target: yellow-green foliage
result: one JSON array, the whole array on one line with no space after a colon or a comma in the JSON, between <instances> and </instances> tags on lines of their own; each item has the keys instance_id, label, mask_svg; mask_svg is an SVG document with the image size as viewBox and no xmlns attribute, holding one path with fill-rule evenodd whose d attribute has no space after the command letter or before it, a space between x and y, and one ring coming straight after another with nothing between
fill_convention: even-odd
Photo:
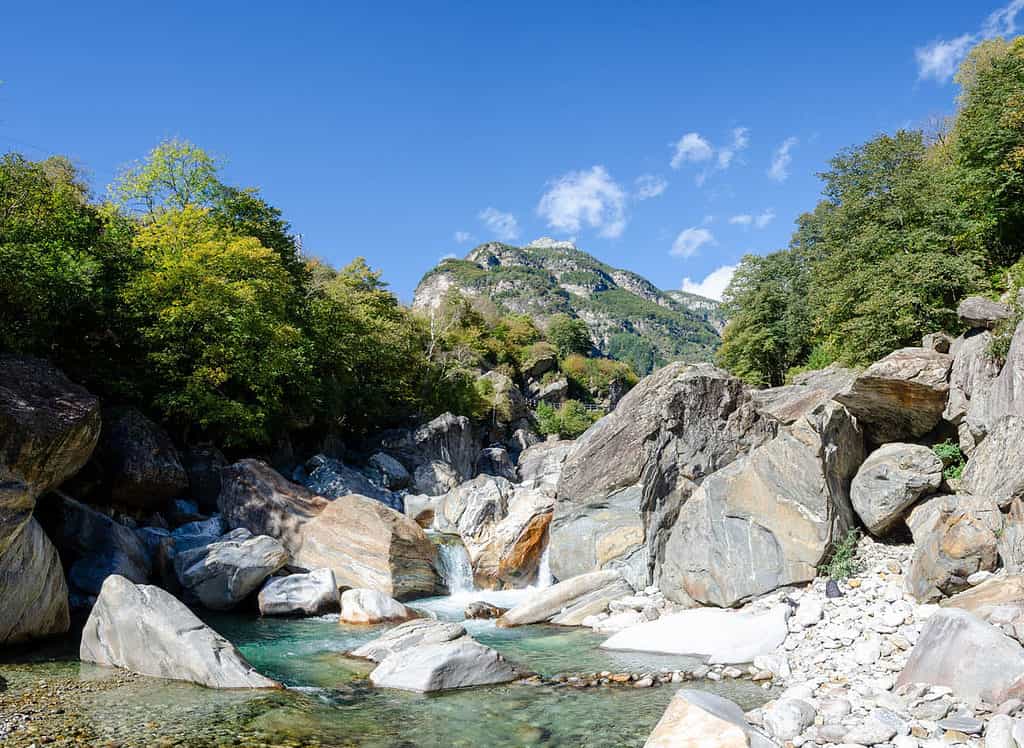
<instances>
[{"instance_id":1,"label":"yellow-green foliage","mask_svg":"<svg viewBox=\"0 0 1024 748\"><path fill-rule=\"evenodd\" d=\"M638 379L628 364L610 359L590 358L577 354L572 354L560 361L560 369L577 389L587 393L592 397L602 399L608 396L613 383L617 383L623 392L635 385Z\"/></svg>"}]
</instances>

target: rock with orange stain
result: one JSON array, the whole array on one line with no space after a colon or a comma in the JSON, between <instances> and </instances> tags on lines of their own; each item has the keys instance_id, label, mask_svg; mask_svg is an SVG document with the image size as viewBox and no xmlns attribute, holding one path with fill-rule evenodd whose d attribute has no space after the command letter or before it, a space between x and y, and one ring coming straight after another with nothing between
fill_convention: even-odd
<instances>
[{"instance_id":1,"label":"rock with orange stain","mask_svg":"<svg viewBox=\"0 0 1024 748\"><path fill-rule=\"evenodd\" d=\"M675 695L645 744L644 748L768 748L775 744L748 724L741 709L734 703L722 697L706 692L681 688Z\"/></svg>"}]
</instances>

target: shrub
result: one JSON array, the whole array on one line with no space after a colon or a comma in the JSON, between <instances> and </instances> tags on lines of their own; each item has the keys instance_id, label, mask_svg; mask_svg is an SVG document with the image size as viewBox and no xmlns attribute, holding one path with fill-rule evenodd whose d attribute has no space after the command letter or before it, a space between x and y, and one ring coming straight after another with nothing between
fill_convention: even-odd
<instances>
[{"instance_id":1,"label":"shrub","mask_svg":"<svg viewBox=\"0 0 1024 748\"><path fill-rule=\"evenodd\" d=\"M856 574L860 571L862 564L857 552L857 547L860 536L860 530L850 529L845 536L834 544L828 561L819 568L820 572L831 579L838 580L846 579Z\"/></svg>"},{"instance_id":2,"label":"shrub","mask_svg":"<svg viewBox=\"0 0 1024 748\"><path fill-rule=\"evenodd\" d=\"M597 419L599 415L587 411L585 406L577 400L567 400L557 409L545 401L539 403L536 412L536 418L539 432L545 436L556 435L565 438L573 439L583 434Z\"/></svg>"},{"instance_id":3,"label":"shrub","mask_svg":"<svg viewBox=\"0 0 1024 748\"><path fill-rule=\"evenodd\" d=\"M942 460L943 468L943 475L948 479L960 479L966 462L965 456L958 445L948 439L943 442L935 444L932 448L934 453Z\"/></svg>"}]
</instances>

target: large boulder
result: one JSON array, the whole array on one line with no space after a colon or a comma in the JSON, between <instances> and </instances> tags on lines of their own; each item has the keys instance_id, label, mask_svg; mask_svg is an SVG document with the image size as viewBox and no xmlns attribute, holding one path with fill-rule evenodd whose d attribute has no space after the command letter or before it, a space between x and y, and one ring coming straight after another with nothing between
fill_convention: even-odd
<instances>
[{"instance_id":1,"label":"large boulder","mask_svg":"<svg viewBox=\"0 0 1024 748\"><path fill-rule=\"evenodd\" d=\"M391 688L424 693L495 684L506 683L521 677L519 670L496 651L479 643L467 636L449 642L425 645L410 651L392 655L382 661L370 674L370 680L376 687Z\"/></svg>"},{"instance_id":2,"label":"large boulder","mask_svg":"<svg viewBox=\"0 0 1024 748\"><path fill-rule=\"evenodd\" d=\"M331 568L340 587L373 589L400 600L443 593L444 587L435 569L436 548L430 539L416 522L379 502L362 496L352 495L338 498L331 502L314 518L304 523L300 531L301 541L294 555L294 563L305 568Z\"/></svg>"},{"instance_id":3,"label":"large boulder","mask_svg":"<svg viewBox=\"0 0 1024 748\"><path fill-rule=\"evenodd\" d=\"M952 346L953 363L950 372L950 384L947 404L943 413L943 418L958 428L960 446L966 453L970 453L987 432L992 420L989 410L989 394L1001 368L1000 364L989 352L993 337L989 331L980 331L957 339Z\"/></svg>"},{"instance_id":4,"label":"large boulder","mask_svg":"<svg viewBox=\"0 0 1024 748\"><path fill-rule=\"evenodd\" d=\"M1004 363L987 396L987 413L991 423L1006 415L1024 416L1024 321L1016 327Z\"/></svg>"},{"instance_id":5,"label":"large boulder","mask_svg":"<svg viewBox=\"0 0 1024 748\"><path fill-rule=\"evenodd\" d=\"M412 474L410 492L431 495L440 495L472 477L476 459L480 449L469 418L446 413L412 431L391 432L383 437L381 445L383 450L400 460Z\"/></svg>"},{"instance_id":6,"label":"large boulder","mask_svg":"<svg viewBox=\"0 0 1024 748\"><path fill-rule=\"evenodd\" d=\"M392 491L396 491L406 488L409 484L411 477L408 471L401 463L393 457L383 452L377 452L368 459L367 471L379 485Z\"/></svg>"},{"instance_id":7,"label":"large boulder","mask_svg":"<svg viewBox=\"0 0 1024 748\"><path fill-rule=\"evenodd\" d=\"M853 508L871 533L877 535L884 534L903 519L908 509L924 496L939 490L943 476L943 461L931 450L921 445L893 443L883 446L871 453L861 466L851 484L850 492Z\"/></svg>"},{"instance_id":8,"label":"large boulder","mask_svg":"<svg viewBox=\"0 0 1024 748\"><path fill-rule=\"evenodd\" d=\"M61 372L43 360L0 353L0 645L66 632L69 625L68 591L57 551L32 515L38 497L76 473L90 458L101 430L99 401L83 388L70 382Z\"/></svg>"},{"instance_id":9,"label":"large boulder","mask_svg":"<svg viewBox=\"0 0 1024 748\"><path fill-rule=\"evenodd\" d=\"M784 424L791 424L850 387L856 376L853 370L834 364L823 369L806 372L796 376L790 384L761 390L752 390L751 396L759 411L775 418Z\"/></svg>"},{"instance_id":10,"label":"large boulder","mask_svg":"<svg viewBox=\"0 0 1024 748\"><path fill-rule=\"evenodd\" d=\"M378 663L395 654L399 654L436 644L449 642L466 636L466 629L460 624L429 619L416 619L394 627L386 631L379 637L361 646L350 653L354 657L364 658Z\"/></svg>"},{"instance_id":11,"label":"large boulder","mask_svg":"<svg viewBox=\"0 0 1024 748\"><path fill-rule=\"evenodd\" d=\"M302 545L301 529L305 523L320 513L329 502L323 497L315 495L306 488L287 480L265 462L246 458L222 470L222 489L217 503L224 521L229 529L245 528L255 535L268 535L281 541L293 556Z\"/></svg>"},{"instance_id":12,"label":"large boulder","mask_svg":"<svg viewBox=\"0 0 1024 748\"><path fill-rule=\"evenodd\" d=\"M668 615L630 627L615 634L600 646L604 649L650 652L697 657L711 664L726 663L750 663L758 656L772 653L782 644L788 634L787 623L789 608L784 604L762 613L739 612L714 608L698 608Z\"/></svg>"},{"instance_id":13,"label":"large boulder","mask_svg":"<svg viewBox=\"0 0 1024 748\"><path fill-rule=\"evenodd\" d=\"M636 588L649 584L659 562L664 542L681 506L701 481L776 434L777 420L760 415L741 381L707 364L690 366L675 362L643 380L624 397L615 410L592 426L581 438L563 465L551 529L550 556L552 571L561 580L600 569L617 567Z\"/></svg>"},{"instance_id":14,"label":"large boulder","mask_svg":"<svg viewBox=\"0 0 1024 748\"><path fill-rule=\"evenodd\" d=\"M961 591L967 587L967 577L979 571L992 571L996 566L998 555L998 537L1001 532L1003 519L996 501L990 497L963 495L935 497L919 505L910 513L907 522L913 536L915 548L906 579L908 589L918 601L929 601Z\"/></svg>"},{"instance_id":15,"label":"large boulder","mask_svg":"<svg viewBox=\"0 0 1024 748\"><path fill-rule=\"evenodd\" d=\"M1024 576L1019 573L994 576L977 585L956 594L940 603L944 607L957 608L971 613L985 621L996 619L1009 622L1024 619Z\"/></svg>"},{"instance_id":16,"label":"large boulder","mask_svg":"<svg viewBox=\"0 0 1024 748\"><path fill-rule=\"evenodd\" d=\"M222 483L221 470L229 465L227 460L217 448L211 445L199 445L188 448L182 455L182 461L188 477L189 493L203 512L210 513L217 511L217 502L221 489Z\"/></svg>"},{"instance_id":17,"label":"large boulder","mask_svg":"<svg viewBox=\"0 0 1024 748\"><path fill-rule=\"evenodd\" d=\"M389 490L374 484L368 477L358 470L346 465L340 460L316 454L306 465L304 470L299 471L298 475L293 476L314 493L329 499L356 494L374 499L397 511L402 511L402 498Z\"/></svg>"},{"instance_id":18,"label":"large boulder","mask_svg":"<svg viewBox=\"0 0 1024 748\"><path fill-rule=\"evenodd\" d=\"M281 569L290 561L289 554L280 542L266 535L254 536L245 528L230 531L216 542L177 554L174 565L181 585L207 608L215 610L226 610L235 606L259 588L267 578Z\"/></svg>"},{"instance_id":19,"label":"large boulder","mask_svg":"<svg viewBox=\"0 0 1024 748\"><path fill-rule=\"evenodd\" d=\"M406 621L419 617L416 612L394 599L379 591L366 589L350 589L341 594L341 608L340 621L351 624L366 624L371 625L389 622L399 622Z\"/></svg>"},{"instance_id":20,"label":"large boulder","mask_svg":"<svg viewBox=\"0 0 1024 748\"><path fill-rule=\"evenodd\" d=\"M492 446L482 450L478 457L475 468L475 474L500 477L513 481L516 481L516 468L507 449L499 446Z\"/></svg>"},{"instance_id":21,"label":"large boulder","mask_svg":"<svg viewBox=\"0 0 1024 748\"><path fill-rule=\"evenodd\" d=\"M897 681L897 685L920 683L951 688L959 698L975 703L982 701L992 704L1000 704L1010 699L1024 697L1024 649L1014 640L1006 636L995 627L964 611L955 609L943 609L929 617Z\"/></svg>"},{"instance_id":22,"label":"large boulder","mask_svg":"<svg viewBox=\"0 0 1024 748\"><path fill-rule=\"evenodd\" d=\"M258 594L258 603L261 616L288 616L299 615L312 616L339 611L340 607L339 591L333 572L329 569L316 569L310 572L270 578L264 585Z\"/></svg>"},{"instance_id":23,"label":"large boulder","mask_svg":"<svg viewBox=\"0 0 1024 748\"><path fill-rule=\"evenodd\" d=\"M962 300L958 306L957 313L960 319L971 328L983 328L990 329L995 327L1001 322L1013 317L1013 309L1007 304L979 296L971 296Z\"/></svg>"},{"instance_id":24,"label":"large boulder","mask_svg":"<svg viewBox=\"0 0 1024 748\"><path fill-rule=\"evenodd\" d=\"M850 481L863 460L863 438L855 421L843 407L830 401L787 428L772 441L708 477L682 509L666 546L658 584L666 596L681 603L691 599L707 604L729 607L779 587L812 581L833 544L855 525L849 494Z\"/></svg>"},{"instance_id":25,"label":"large boulder","mask_svg":"<svg viewBox=\"0 0 1024 748\"><path fill-rule=\"evenodd\" d=\"M185 492L189 486L188 476L172 441L166 432L135 408L104 411L104 425L98 452L110 491L110 500L115 504L152 510L158 509L169 500Z\"/></svg>"},{"instance_id":26,"label":"large boulder","mask_svg":"<svg viewBox=\"0 0 1024 748\"><path fill-rule=\"evenodd\" d=\"M748 723L741 708L734 703L720 696L704 691L680 689L673 697L666 710L645 743L643 748L774 748L775 744Z\"/></svg>"},{"instance_id":27,"label":"large boulder","mask_svg":"<svg viewBox=\"0 0 1024 748\"><path fill-rule=\"evenodd\" d=\"M992 497L1003 507L1007 507L1015 499L1024 498L1024 433L1024 416L1009 415L997 421L984 441L974 449L963 472L961 489L969 493Z\"/></svg>"},{"instance_id":28,"label":"large boulder","mask_svg":"<svg viewBox=\"0 0 1024 748\"><path fill-rule=\"evenodd\" d=\"M54 547L37 521L31 518L7 542L6 548L0 554L0 645L9 645L33 639L67 632L70 626L69 595L60 559ZM4 491L0 487L0 498Z\"/></svg>"},{"instance_id":29,"label":"large boulder","mask_svg":"<svg viewBox=\"0 0 1024 748\"><path fill-rule=\"evenodd\" d=\"M68 579L76 590L87 595L98 595L106 576L117 574L139 584L150 581L153 554L136 532L103 513L57 492L51 495L44 501L41 513L45 526L58 548L64 564L68 570Z\"/></svg>"},{"instance_id":30,"label":"large boulder","mask_svg":"<svg viewBox=\"0 0 1024 748\"><path fill-rule=\"evenodd\" d=\"M497 620L497 626L509 627L550 621L561 625L580 625L584 618L606 611L611 600L632 595L634 590L616 569L609 569L581 575L533 592Z\"/></svg>"},{"instance_id":31,"label":"large boulder","mask_svg":"<svg viewBox=\"0 0 1024 748\"><path fill-rule=\"evenodd\" d=\"M477 586L485 588L524 587L534 581L544 547L554 502L553 497L531 489L514 485L504 478L481 475L446 494L441 504L441 514L435 515L434 526L443 531L459 533L468 552Z\"/></svg>"},{"instance_id":32,"label":"large boulder","mask_svg":"<svg viewBox=\"0 0 1024 748\"><path fill-rule=\"evenodd\" d=\"M846 406L856 418L872 441L879 444L919 437L927 433L937 425L945 408L949 387L948 379L952 361L949 355L923 348L904 348L895 351L872 365L857 377L848 389L836 395L835 399Z\"/></svg>"},{"instance_id":33,"label":"large boulder","mask_svg":"<svg viewBox=\"0 0 1024 748\"><path fill-rule=\"evenodd\" d=\"M112 667L120 667L142 675L192 682L212 688L279 688L280 684L257 673L232 644L203 623L183 604L168 593L156 587L135 584L117 575L107 578L83 630L80 651L80 660Z\"/></svg>"},{"instance_id":34,"label":"large boulder","mask_svg":"<svg viewBox=\"0 0 1024 748\"><path fill-rule=\"evenodd\" d=\"M571 440L554 440L539 443L528 447L520 453L517 465L517 479L523 486L554 496L564 463L575 446L575 442Z\"/></svg>"}]
</instances>

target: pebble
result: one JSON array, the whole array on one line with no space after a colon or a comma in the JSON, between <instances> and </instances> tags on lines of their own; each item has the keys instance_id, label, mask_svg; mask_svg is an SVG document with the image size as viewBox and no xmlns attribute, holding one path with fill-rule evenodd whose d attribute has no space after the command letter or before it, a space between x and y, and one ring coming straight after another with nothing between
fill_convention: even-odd
<instances>
[{"instance_id":1,"label":"pebble","mask_svg":"<svg viewBox=\"0 0 1024 748\"><path fill-rule=\"evenodd\" d=\"M984 729L984 725L981 721L971 717L961 716L954 716L943 719L938 722L939 727L948 731L955 731L970 735L980 735Z\"/></svg>"}]
</instances>

